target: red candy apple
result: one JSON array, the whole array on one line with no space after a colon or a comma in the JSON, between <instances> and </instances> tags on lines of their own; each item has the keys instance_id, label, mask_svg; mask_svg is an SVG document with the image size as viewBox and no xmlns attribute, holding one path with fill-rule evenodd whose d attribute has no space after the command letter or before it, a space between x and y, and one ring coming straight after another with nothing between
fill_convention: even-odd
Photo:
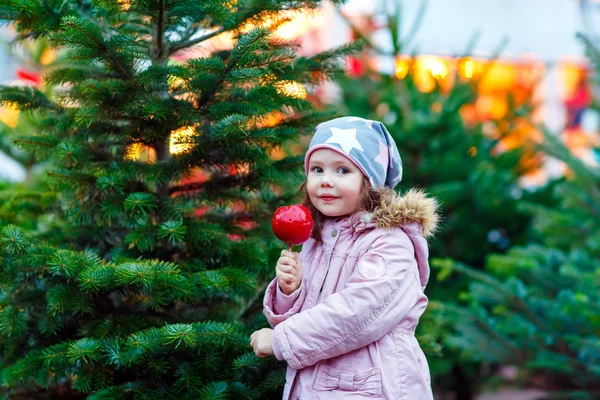
<instances>
[{"instance_id":1,"label":"red candy apple","mask_svg":"<svg viewBox=\"0 0 600 400\"><path fill-rule=\"evenodd\" d=\"M272 228L275 235L281 240L290 244L301 244L308 240L311 234L313 226L313 220L309 209L302 205L292 205L278 208L274 214L272 221Z\"/></svg>"}]
</instances>

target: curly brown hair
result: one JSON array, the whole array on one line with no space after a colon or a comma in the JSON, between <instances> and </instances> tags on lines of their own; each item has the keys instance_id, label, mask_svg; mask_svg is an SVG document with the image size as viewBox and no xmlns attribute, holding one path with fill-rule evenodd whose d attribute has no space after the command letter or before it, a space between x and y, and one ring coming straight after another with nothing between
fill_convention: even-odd
<instances>
[{"instance_id":1,"label":"curly brown hair","mask_svg":"<svg viewBox=\"0 0 600 400\"><path fill-rule=\"evenodd\" d=\"M360 211L372 212L381 205L381 200L384 193L393 189L386 188L374 189L370 184L367 178L364 176L361 189L362 197L357 212ZM302 204L310 210L314 221L311 237L318 242L322 242L322 223L326 218L330 218L321 213L312 203L307 192L307 181L305 180L300 187L300 190L304 193L304 198Z\"/></svg>"}]
</instances>

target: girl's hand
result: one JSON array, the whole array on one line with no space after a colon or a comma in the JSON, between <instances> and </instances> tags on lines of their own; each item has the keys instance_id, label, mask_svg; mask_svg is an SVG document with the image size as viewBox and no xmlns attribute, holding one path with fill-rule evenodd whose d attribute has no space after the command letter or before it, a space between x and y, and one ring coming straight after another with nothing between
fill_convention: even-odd
<instances>
[{"instance_id":1,"label":"girl's hand","mask_svg":"<svg viewBox=\"0 0 600 400\"><path fill-rule=\"evenodd\" d=\"M250 337L250 343L254 350L256 357L263 357L274 354L272 346L272 340L273 330L269 328L264 328L254 332Z\"/></svg>"},{"instance_id":2,"label":"girl's hand","mask_svg":"<svg viewBox=\"0 0 600 400\"><path fill-rule=\"evenodd\" d=\"M276 266L276 277L280 290L286 295L293 293L301 284L303 277L303 272L298 252L292 252L287 250L283 250Z\"/></svg>"}]
</instances>

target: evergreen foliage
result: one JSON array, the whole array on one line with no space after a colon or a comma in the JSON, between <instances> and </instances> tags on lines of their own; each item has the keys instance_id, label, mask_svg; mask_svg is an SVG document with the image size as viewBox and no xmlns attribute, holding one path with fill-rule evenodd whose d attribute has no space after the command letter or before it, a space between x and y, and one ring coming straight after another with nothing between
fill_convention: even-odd
<instances>
[{"instance_id":1,"label":"evergreen foliage","mask_svg":"<svg viewBox=\"0 0 600 400\"><path fill-rule=\"evenodd\" d=\"M57 195L56 213L63 225L60 242L47 243L2 218L0 242L0 385L9 398L174 399L237 399L279 396L284 379L281 365L272 359L257 359L251 353L248 334L265 321L255 314L281 244L274 239L267 222L276 207L290 202L296 195L301 172L299 157L272 157L275 151L285 151L331 113L315 111L298 88L298 83L311 87L344 72L337 61L353 49L349 46L308 57L296 57L296 46L277 37L274 31L287 20L278 11L316 9L320 1L250 0L246 1L124 0L69 0L36 2L12 0L0 4L0 19L15 24L19 40L43 37L67 55L68 63L45 74L45 82L56 87L52 97L35 88L1 87L0 100L44 120L43 130L15 142L49 164L47 181ZM210 38L229 34L233 44L230 49L210 52ZM203 54L181 62L174 57L204 47Z\"/></svg>"}]
</instances>

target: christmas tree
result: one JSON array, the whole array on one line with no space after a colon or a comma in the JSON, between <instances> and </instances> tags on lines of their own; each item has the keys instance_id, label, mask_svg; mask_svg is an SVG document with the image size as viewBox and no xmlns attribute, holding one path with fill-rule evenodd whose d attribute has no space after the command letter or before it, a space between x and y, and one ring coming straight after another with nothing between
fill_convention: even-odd
<instances>
[{"instance_id":1,"label":"christmas tree","mask_svg":"<svg viewBox=\"0 0 600 400\"><path fill-rule=\"evenodd\" d=\"M463 297L469 305L461 307L447 305L447 310L453 315L455 334L449 343L461 349L469 358L521 367L520 382L527 385L536 384L549 391L549 398L574 399L597 399L600 395L600 298L599 294L600 258L600 177L597 166L587 165L571 153L555 134L546 132L542 147L548 155L563 161L569 167L566 176L552 185L552 195L557 201L555 208L539 202L523 202L522 209L532 215L536 239L526 246L512 247L507 254L495 254L488 257L485 271L478 271L463 263L440 259L433 263L445 273L456 270L470 277L472 282ZM587 43L592 60L598 72L599 52L591 43Z\"/></svg>"},{"instance_id":2,"label":"christmas tree","mask_svg":"<svg viewBox=\"0 0 600 400\"><path fill-rule=\"evenodd\" d=\"M162 1L143 2L122 0L29 2L17 0L0 5L0 19L14 23L19 40L47 37L52 47L65 51L69 64L46 73L45 82L56 87L53 97L33 87L5 87L0 90L0 101L39 118L44 129L16 141L51 166L46 178L57 195L57 217L65 224L60 243L50 244L12 224L0 226L0 383L5 395L15 399L60 397L102 399L133 398L208 399L276 397L285 377L274 359L256 359L249 346L248 334L265 321L254 315L280 249L267 222L276 207L290 202L297 195L301 158L285 156L289 147L331 114L316 111L306 99L306 88L344 72L336 61L351 50L350 46L307 57L296 56L297 45L277 35L280 29L291 23L295 15L310 13L319 6L319 1L248 0Z\"/></svg>"}]
</instances>

